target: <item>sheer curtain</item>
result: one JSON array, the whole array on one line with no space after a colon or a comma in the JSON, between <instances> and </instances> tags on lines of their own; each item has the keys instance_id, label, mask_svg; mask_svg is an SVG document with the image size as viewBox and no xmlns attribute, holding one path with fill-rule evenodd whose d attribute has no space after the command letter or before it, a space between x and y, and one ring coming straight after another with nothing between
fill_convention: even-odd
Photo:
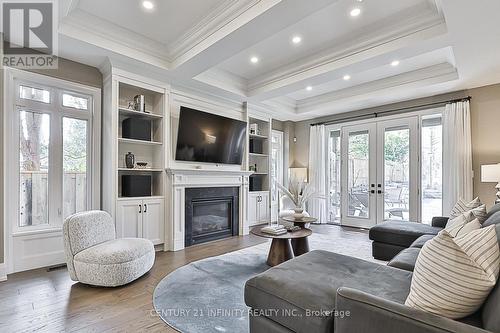
<instances>
[{"instance_id":1,"label":"sheer curtain","mask_svg":"<svg viewBox=\"0 0 500 333\"><path fill-rule=\"evenodd\" d=\"M472 200L473 188L472 154L471 139L470 108L469 101L467 101L453 103L447 104L443 116L443 135L444 139L443 146L443 215L447 216L458 199L463 199L468 201Z\"/></svg>"},{"instance_id":2,"label":"sheer curtain","mask_svg":"<svg viewBox=\"0 0 500 333\"><path fill-rule=\"evenodd\" d=\"M318 195L318 196L310 200L308 204L308 213L313 217L317 218L319 223L327 223L327 213L326 200L327 196L326 181L326 168L327 166L325 129L324 125L310 126L309 165L309 181Z\"/></svg>"}]
</instances>

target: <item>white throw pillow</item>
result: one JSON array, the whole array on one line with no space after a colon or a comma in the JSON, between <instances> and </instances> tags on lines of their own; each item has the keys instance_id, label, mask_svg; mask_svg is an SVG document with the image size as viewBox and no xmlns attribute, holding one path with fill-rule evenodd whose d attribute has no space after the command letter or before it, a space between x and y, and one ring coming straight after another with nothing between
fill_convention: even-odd
<instances>
[{"instance_id":1,"label":"white throw pillow","mask_svg":"<svg viewBox=\"0 0 500 333\"><path fill-rule=\"evenodd\" d=\"M481 224L478 219L474 219L473 221L465 224L459 231L455 237L461 237L467 234L472 231L477 230L481 228Z\"/></svg>"},{"instance_id":2,"label":"white throw pillow","mask_svg":"<svg viewBox=\"0 0 500 333\"><path fill-rule=\"evenodd\" d=\"M481 206L481 202L479 198L476 198L470 202L467 202L460 198L457 202L449 215L449 219L453 219L466 212L473 209L478 207Z\"/></svg>"},{"instance_id":3,"label":"white throw pillow","mask_svg":"<svg viewBox=\"0 0 500 333\"><path fill-rule=\"evenodd\" d=\"M500 253L496 234L495 226L491 226L472 231L461 237L454 238L445 230L441 231L438 235L424 245L417 259L411 283L410 293L405 303L408 306L452 319L462 318L472 314L480 308L496 283L500 267Z\"/></svg>"},{"instance_id":4,"label":"white throw pillow","mask_svg":"<svg viewBox=\"0 0 500 333\"><path fill-rule=\"evenodd\" d=\"M460 237L465 235L470 232L481 228L481 224L478 219L474 218L474 215L470 212L463 214L453 220L454 221L450 226L446 225L446 228L443 228L453 237Z\"/></svg>"},{"instance_id":5,"label":"white throw pillow","mask_svg":"<svg viewBox=\"0 0 500 333\"><path fill-rule=\"evenodd\" d=\"M448 221L446 225L445 230L453 237L457 237L457 236L464 226L471 222L475 220L477 220L474 215L471 211L464 213L453 219Z\"/></svg>"}]
</instances>

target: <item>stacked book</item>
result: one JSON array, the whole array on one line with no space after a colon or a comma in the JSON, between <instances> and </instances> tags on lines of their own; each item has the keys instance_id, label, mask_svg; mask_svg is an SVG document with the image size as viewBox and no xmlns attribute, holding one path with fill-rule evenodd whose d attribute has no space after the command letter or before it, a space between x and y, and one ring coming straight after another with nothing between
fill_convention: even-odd
<instances>
[{"instance_id":1,"label":"stacked book","mask_svg":"<svg viewBox=\"0 0 500 333\"><path fill-rule=\"evenodd\" d=\"M276 225L272 226L267 226L261 229L262 232L265 233L272 235L278 236L279 235L286 234L287 232L287 231L283 225Z\"/></svg>"}]
</instances>

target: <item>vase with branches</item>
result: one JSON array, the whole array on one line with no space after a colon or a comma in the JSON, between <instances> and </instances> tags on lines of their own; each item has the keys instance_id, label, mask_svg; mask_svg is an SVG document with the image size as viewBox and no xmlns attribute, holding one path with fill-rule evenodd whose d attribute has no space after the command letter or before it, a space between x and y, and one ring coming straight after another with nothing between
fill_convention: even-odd
<instances>
[{"instance_id":1,"label":"vase with branches","mask_svg":"<svg viewBox=\"0 0 500 333\"><path fill-rule=\"evenodd\" d=\"M304 217L303 213L305 204L311 199L317 195L313 187L308 183L304 181L299 180L295 178L290 178L288 184L288 188L277 182L276 184L279 190L284 194L292 201L295 206L294 211L294 218L298 220Z\"/></svg>"}]
</instances>

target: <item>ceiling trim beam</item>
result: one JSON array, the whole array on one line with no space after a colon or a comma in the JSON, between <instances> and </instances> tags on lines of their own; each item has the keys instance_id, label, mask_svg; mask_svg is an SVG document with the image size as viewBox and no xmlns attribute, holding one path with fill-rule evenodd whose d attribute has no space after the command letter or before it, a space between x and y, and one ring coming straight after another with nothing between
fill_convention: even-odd
<instances>
[{"instance_id":1,"label":"ceiling trim beam","mask_svg":"<svg viewBox=\"0 0 500 333\"><path fill-rule=\"evenodd\" d=\"M419 22L415 22L410 25L399 25L399 28L389 27L386 34L376 33L371 37L362 41L354 41L349 45L345 45L331 49L319 55L315 55L296 63L290 65L266 76L250 81L248 89L248 96L252 97L255 96L264 99L272 98L281 94L280 89L338 70L357 63L410 46L417 42L441 35L447 31L445 22L442 17L434 17L430 21L428 17Z\"/></svg>"},{"instance_id":2,"label":"ceiling trim beam","mask_svg":"<svg viewBox=\"0 0 500 333\"><path fill-rule=\"evenodd\" d=\"M346 99L363 97L365 95L375 93L380 93L384 91L396 88L408 87L412 85L416 86L431 85L457 80L460 78L455 67L448 63L443 63L437 65L431 66L421 69L387 78L381 79L356 86L317 96L302 100L297 103L297 113L302 114L314 111L318 112L325 109L328 109L330 105Z\"/></svg>"}]
</instances>

